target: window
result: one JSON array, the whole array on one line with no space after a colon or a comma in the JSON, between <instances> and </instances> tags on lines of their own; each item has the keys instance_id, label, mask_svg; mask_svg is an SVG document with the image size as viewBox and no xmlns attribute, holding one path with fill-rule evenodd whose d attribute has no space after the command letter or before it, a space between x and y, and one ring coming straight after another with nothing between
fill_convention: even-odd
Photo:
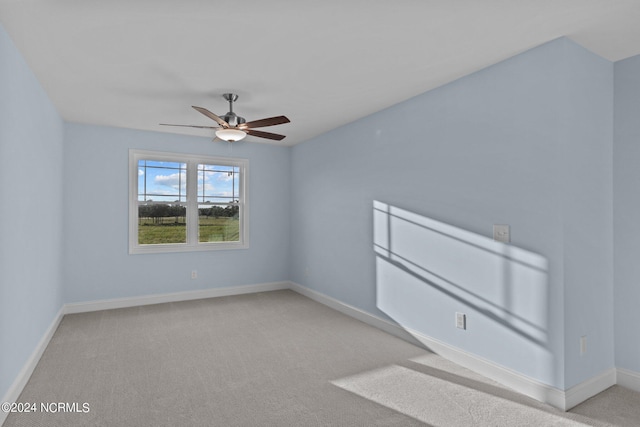
<instances>
[{"instance_id":1,"label":"window","mask_svg":"<svg viewBox=\"0 0 640 427\"><path fill-rule=\"evenodd\" d=\"M148 253L248 248L248 228L247 179L248 161L244 159L223 158L134 150L130 150L129 163L130 170L129 253Z\"/></svg>"}]
</instances>

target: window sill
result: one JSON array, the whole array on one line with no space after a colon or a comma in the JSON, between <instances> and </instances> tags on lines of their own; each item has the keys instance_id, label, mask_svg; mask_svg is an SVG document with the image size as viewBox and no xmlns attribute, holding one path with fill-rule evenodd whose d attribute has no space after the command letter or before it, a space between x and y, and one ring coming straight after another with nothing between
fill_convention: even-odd
<instances>
[{"instance_id":1,"label":"window sill","mask_svg":"<svg viewBox=\"0 0 640 427\"><path fill-rule=\"evenodd\" d=\"M143 254L166 253L193 252L229 250L248 249L249 245L244 243L236 242L225 242L223 243L200 243L196 245L180 244L164 244L142 245L129 248L129 254Z\"/></svg>"}]
</instances>

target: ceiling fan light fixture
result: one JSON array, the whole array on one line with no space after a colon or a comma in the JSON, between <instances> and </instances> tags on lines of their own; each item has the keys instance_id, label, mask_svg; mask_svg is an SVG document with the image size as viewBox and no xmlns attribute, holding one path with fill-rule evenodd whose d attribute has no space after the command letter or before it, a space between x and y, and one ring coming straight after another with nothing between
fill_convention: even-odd
<instances>
[{"instance_id":1,"label":"ceiling fan light fixture","mask_svg":"<svg viewBox=\"0 0 640 427\"><path fill-rule=\"evenodd\" d=\"M247 134L243 131L238 129L230 128L226 128L222 129L218 129L215 133L218 138L228 142L234 142L239 141L246 137Z\"/></svg>"}]
</instances>

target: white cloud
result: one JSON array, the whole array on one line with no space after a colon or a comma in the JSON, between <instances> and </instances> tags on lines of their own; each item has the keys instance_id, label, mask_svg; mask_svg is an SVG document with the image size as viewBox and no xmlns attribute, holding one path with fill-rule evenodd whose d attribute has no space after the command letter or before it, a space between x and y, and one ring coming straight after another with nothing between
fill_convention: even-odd
<instances>
[{"instance_id":1,"label":"white cloud","mask_svg":"<svg viewBox=\"0 0 640 427\"><path fill-rule=\"evenodd\" d=\"M159 185L162 185L178 189L180 185L185 188L186 180L186 173L176 173L168 175L156 175L154 182Z\"/></svg>"},{"instance_id":2,"label":"white cloud","mask_svg":"<svg viewBox=\"0 0 640 427\"><path fill-rule=\"evenodd\" d=\"M139 169L138 172L138 176L140 176L144 175L144 171L143 169Z\"/></svg>"}]
</instances>

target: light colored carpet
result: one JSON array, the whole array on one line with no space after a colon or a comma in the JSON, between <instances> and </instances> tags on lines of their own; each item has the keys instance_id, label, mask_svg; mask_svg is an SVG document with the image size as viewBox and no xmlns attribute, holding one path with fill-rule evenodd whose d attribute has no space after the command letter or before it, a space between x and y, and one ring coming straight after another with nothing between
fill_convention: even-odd
<instances>
[{"instance_id":1,"label":"light colored carpet","mask_svg":"<svg viewBox=\"0 0 640 427\"><path fill-rule=\"evenodd\" d=\"M89 404L89 413L37 413L10 414L3 426L407 426L418 425L451 426L640 425L639 393L615 387L586 402L571 413L564 413L513 392L424 350L353 319L290 291L289 290L70 315L65 316L22 394L19 402L59 402Z\"/></svg>"}]
</instances>

